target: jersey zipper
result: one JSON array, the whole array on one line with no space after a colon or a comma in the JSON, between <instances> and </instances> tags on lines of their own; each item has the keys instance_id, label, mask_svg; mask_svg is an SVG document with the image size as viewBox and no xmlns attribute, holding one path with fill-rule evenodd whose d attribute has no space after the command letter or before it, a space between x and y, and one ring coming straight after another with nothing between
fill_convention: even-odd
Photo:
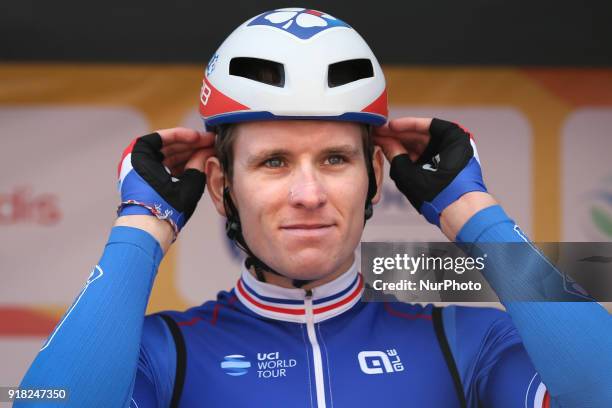
<instances>
[{"instance_id":1,"label":"jersey zipper","mask_svg":"<svg viewBox=\"0 0 612 408\"><path fill-rule=\"evenodd\" d=\"M326 406L322 359L321 352L316 335L314 323L314 317L312 297L312 289L306 290L305 302L306 318L307 333L312 348L314 364L315 385L317 400L317 408L325 408Z\"/></svg>"}]
</instances>

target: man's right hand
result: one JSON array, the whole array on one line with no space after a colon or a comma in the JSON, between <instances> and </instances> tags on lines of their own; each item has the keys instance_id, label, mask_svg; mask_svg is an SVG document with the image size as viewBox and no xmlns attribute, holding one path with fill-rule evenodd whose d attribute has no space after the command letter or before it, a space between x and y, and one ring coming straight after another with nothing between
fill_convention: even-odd
<instances>
[{"instance_id":1,"label":"man's right hand","mask_svg":"<svg viewBox=\"0 0 612 408\"><path fill-rule=\"evenodd\" d=\"M164 252L192 215L205 189L206 177L203 171L206 160L214 154L214 134L183 128L173 128L160 131L134 139L124 151L119 167L119 181L118 186L121 196L121 204L118 211L119 217L115 225L131 226L145 230L153 235L160 243Z\"/></svg>"}]
</instances>

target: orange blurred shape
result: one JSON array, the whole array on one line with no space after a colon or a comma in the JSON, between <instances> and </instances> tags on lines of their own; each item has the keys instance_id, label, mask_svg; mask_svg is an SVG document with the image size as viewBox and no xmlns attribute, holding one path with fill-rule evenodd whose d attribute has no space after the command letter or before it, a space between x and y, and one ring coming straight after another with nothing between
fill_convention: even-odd
<instances>
[{"instance_id":1,"label":"orange blurred shape","mask_svg":"<svg viewBox=\"0 0 612 408\"><path fill-rule=\"evenodd\" d=\"M27 336L46 337L52 332L59 319L51 313L47 311L38 310L31 308L4 306L0 308L0 336Z\"/></svg>"},{"instance_id":2,"label":"orange blurred shape","mask_svg":"<svg viewBox=\"0 0 612 408\"><path fill-rule=\"evenodd\" d=\"M521 70L523 72L543 86L556 96L573 106L591 106L612 105L612 69L606 68L565 68L561 69L547 68L526 68Z\"/></svg>"}]
</instances>

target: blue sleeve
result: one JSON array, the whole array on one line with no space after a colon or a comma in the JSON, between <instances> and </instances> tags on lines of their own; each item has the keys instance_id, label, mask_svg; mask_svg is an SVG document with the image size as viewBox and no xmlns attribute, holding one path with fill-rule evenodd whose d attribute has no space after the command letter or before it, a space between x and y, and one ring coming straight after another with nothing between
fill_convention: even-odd
<instances>
[{"instance_id":1,"label":"blue sleeve","mask_svg":"<svg viewBox=\"0 0 612 408\"><path fill-rule=\"evenodd\" d=\"M488 262L494 266L485 270L485 276L500 298L519 333L529 357L550 393L552 406L568 406L595 407L612 406L612 318L604 308L595 302L525 302L509 301L517 291L528 291L539 284L540 273L554 267L533 246L525 245L532 251L524 256L518 257L511 253L501 251L494 256L489 256ZM525 236L498 205L480 211L469 220L457 236L457 242L472 243L477 248L479 243L502 242L525 242Z\"/></svg>"},{"instance_id":2,"label":"blue sleeve","mask_svg":"<svg viewBox=\"0 0 612 408\"><path fill-rule=\"evenodd\" d=\"M144 316L148 299L158 267L163 255L160 246L152 236L139 229L127 227L114 227L100 261L93 269L83 288L43 346L22 381L21 387L62 387L68 390L69 402L60 406L81 407L128 407L135 381Z\"/></svg>"}]
</instances>

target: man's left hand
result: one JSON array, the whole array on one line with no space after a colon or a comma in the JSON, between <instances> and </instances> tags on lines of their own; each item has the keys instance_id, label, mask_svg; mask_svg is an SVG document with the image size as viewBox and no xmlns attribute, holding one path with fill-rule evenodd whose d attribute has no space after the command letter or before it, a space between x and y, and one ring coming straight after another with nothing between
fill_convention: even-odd
<instances>
[{"instance_id":1,"label":"man's left hand","mask_svg":"<svg viewBox=\"0 0 612 408\"><path fill-rule=\"evenodd\" d=\"M406 117L389 121L386 125L374 129L374 142L382 147L384 153L391 164L390 175L398 188L418 211L431 223L440 226L441 213L467 193L474 192L487 192L483 179L476 146L470 133L454 123L439 119ZM487 206L493 204L493 200L487 193ZM477 197L477 201L482 201L482 195L470 194L471 197ZM466 207L455 205L451 207Z\"/></svg>"}]
</instances>

